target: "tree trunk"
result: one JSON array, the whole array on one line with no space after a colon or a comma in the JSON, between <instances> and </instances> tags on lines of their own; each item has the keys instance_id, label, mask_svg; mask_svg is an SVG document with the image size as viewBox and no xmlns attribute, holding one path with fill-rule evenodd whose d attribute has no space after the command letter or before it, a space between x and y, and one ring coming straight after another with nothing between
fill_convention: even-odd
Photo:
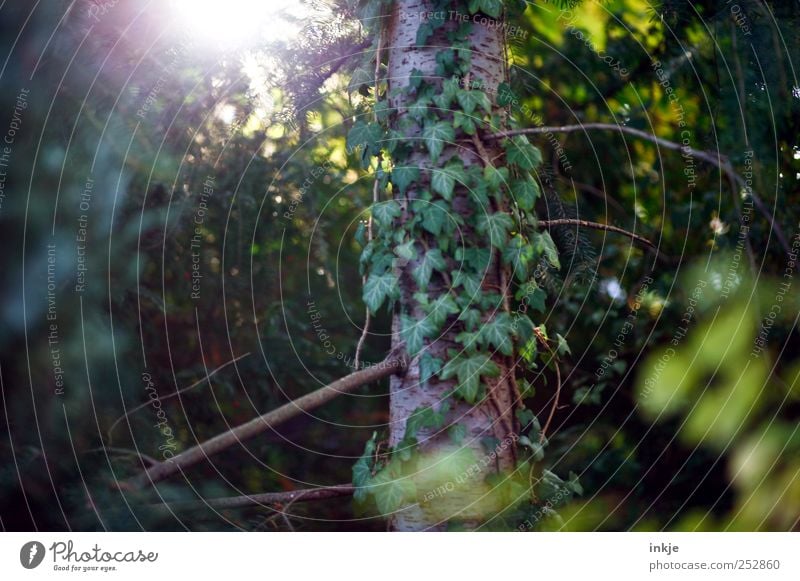
<instances>
[{"instance_id":1,"label":"tree trunk","mask_svg":"<svg viewBox=\"0 0 800 581\"><path fill-rule=\"evenodd\" d=\"M456 422L465 428L465 436L459 445L474 450L476 472L467 470L471 486L452 486L446 482L431 481L421 468L415 476L418 502L397 512L391 519L394 530L445 530L448 521L457 521L467 528L475 528L486 516L475 502L488 491L482 481L492 472L511 470L515 462L515 387L508 357L495 353L492 358L502 371L497 378L483 381L487 396L474 406L454 397L443 428L419 430L419 452L432 456L452 454L454 446L446 428ZM426 21L423 15L435 9L431 0L396 0L392 6L386 44L388 51L388 90L395 128L417 144L423 130L416 124L409 127L400 124L412 100L405 90L413 70L420 71L427 82L441 83L436 74L436 54L451 47L445 35L457 26L459 20L452 17L421 46L416 46L418 28ZM437 409L455 385L455 379L445 381L435 378L421 384L420 355L410 361L405 375L392 377L390 388L391 446L396 446L404 437L407 418L418 408L428 406ZM405 164L421 168L420 181L402 195L393 194L403 210L400 222L410 220L409 204L430 181L432 171L442 167L455 155L467 166L483 165L482 153L493 159L501 153L495 142L486 143L485 152L480 152L473 138L456 128L455 141L446 145L435 163L424 149L417 148ZM475 23L470 33L471 69L465 81L478 82L498 110L496 99L498 85L504 81L504 38L501 26L487 26ZM426 316L414 298L418 288L412 274L416 260L397 266L400 294L398 310L420 321ZM459 331L458 315L451 315L436 338L426 340L423 351L444 361L448 361L448 350L461 347L453 340ZM482 283L482 291L499 293L507 298L506 280L495 251ZM471 212L465 189L457 185L450 206L451 211L465 216ZM449 291L447 278L434 275L427 290L431 301ZM402 344L400 316L396 314L393 323L393 349ZM477 232L463 232L464 240L475 239ZM504 299L496 308L500 310L508 303ZM426 245L435 244L433 239L420 241ZM463 17L472 19L463 7ZM495 443L487 448L487 440Z\"/></svg>"}]
</instances>

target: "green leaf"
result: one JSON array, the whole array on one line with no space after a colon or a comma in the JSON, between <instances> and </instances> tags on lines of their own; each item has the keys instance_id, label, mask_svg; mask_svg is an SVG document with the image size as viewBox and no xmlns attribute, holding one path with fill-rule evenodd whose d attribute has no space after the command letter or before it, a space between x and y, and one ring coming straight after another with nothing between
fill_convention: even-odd
<instances>
[{"instance_id":1,"label":"green leaf","mask_svg":"<svg viewBox=\"0 0 800 581\"><path fill-rule=\"evenodd\" d=\"M438 419L436 414L431 406L423 406L415 409L409 416L406 421L404 439L409 439L416 438L420 429L431 427L435 427Z\"/></svg>"},{"instance_id":2,"label":"green leaf","mask_svg":"<svg viewBox=\"0 0 800 581\"><path fill-rule=\"evenodd\" d=\"M444 122L438 122L425 128L423 132L423 138L432 160L436 161L440 156L445 144L452 143L455 139L455 132L453 127L450 123Z\"/></svg>"},{"instance_id":3,"label":"green leaf","mask_svg":"<svg viewBox=\"0 0 800 581\"><path fill-rule=\"evenodd\" d=\"M532 177L528 176L525 179L514 181L511 186L511 191L516 202L521 209L527 211L532 210L536 201L540 196L541 192L537 182Z\"/></svg>"},{"instance_id":4,"label":"green leaf","mask_svg":"<svg viewBox=\"0 0 800 581\"><path fill-rule=\"evenodd\" d=\"M481 339L484 344L494 346L499 351L505 355L513 355L513 344L512 337L513 327L510 315L506 313L500 313L492 319L484 324L480 332Z\"/></svg>"},{"instance_id":5,"label":"green leaf","mask_svg":"<svg viewBox=\"0 0 800 581\"><path fill-rule=\"evenodd\" d=\"M473 308L469 308L462 311L459 317L459 320L463 321L467 331L471 331L477 328L480 322L481 314L479 310Z\"/></svg>"},{"instance_id":6,"label":"green leaf","mask_svg":"<svg viewBox=\"0 0 800 581\"><path fill-rule=\"evenodd\" d=\"M476 107L480 107L488 114L491 110L491 101L485 92L478 90L461 89L455 94L459 104L463 112L468 115L472 114L475 111Z\"/></svg>"},{"instance_id":7,"label":"green leaf","mask_svg":"<svg viewBox=\"0 0 800 581\"><path fill-rule=\"evenodd\" d=\"M430 355L430 353L426 352L421 355L419 364L420 370L420 383L425 384L438 374L441 370L443 365L443 361Z\"/></svg>"},{"instance_id":8,"label":"green leaf","mask_svg":"<svg viewBox=\"0 0 800 581\"><path fill-rule=\"evenodd\" d=\"M427 231L437 237L442 233L444 227L447 222L448 211L445 202L440 200L426 205L422 210L422 227Z\"/></svg>"},{"instance_id":9,"label":"green leaf","mask_svg":"<svg viewBox=\"0 0 800 581\"><path fill-rule=\"evenodd\" d=\"M406 260L412 260L416 258L417 252L415 246L415 240L411 239L404 243L395 246L395 254L399 257Z\"/></svg>"},{"instance_id":10,"label":"green leaf","mask_svg":"<svg viewBox=\"0 0 800 581\"><path fill-rule=\"evenodd\" d=\"M440 109L446 110L450 108L450 105L456 97L459 87L458 81L451 79L447 79L442 84L442 92L439 94L434 96L433 100Z\"/></svg>"},{"instance_id":11,"label":"green leaf","mask_svg":"<svg viewBox=\"0 0 800 581\"><path fill-rule=\"evenodd\" d=\"M463 183L466 176L463 166L460 162L453 162L439 170L434 170L431 180L431 185L432 189L448 201L451 200L456 183Z\"/></svg>"},{"instance_id":12,"label":"green leaf","mask_svg":"<svg viewBox=\"0 0 800 581\"><path fill-rule=\"evenodd\" d=\"M502 0L470 0L468 7L471 14L476 14L477 12L481 12L496 19L499 18L502 13Z\"/></svg>"},{"instance_id":13,"label":"green leaf","mask_svg":"<svg viewBox=\"0 0 800 581\"><path fill-rule=\"evenodd\" d=\"M433 34L434 30L433 26L430 22L426 21L419 25L417 32L416 39L416 46L425 46L429 38Z\"/></svg>"},{"instance_id":14,"label":"green leaf","mask_svg":"<svg viewBox=\"0 0 800 581\"><path fill-rule=\"evenodd\" d=\"M480 398L480 376L497 377L500 373L500 368L493 362L488 354L477 354L470 357L458 357L447 362L443 368L441 377L446 380L456 376L458 380L458 386L456 391L467 403L476 403Z\"/></svg>"},{"instance_id":15,"label":"green leaf","mask_svg":"<svg viewBox=\"0 0 800 581\"><path fill-rule=\"evenodd\" d=\"M498 103L501 107L505 107L513 102L515 98L511 86L507 83L503 82L498 85L497 93L498 97Z\"/></svg>"},{"instance_id":16,"label":"green leaf","mask_svg":"<svg viewBox=\"0 0 800 581\"><path fill-rule=\"evenodd\" d=\"M502 249L505 245L507 240L509 231L513 228L514 223L511 217L507 214L498 212L493 214L484 214L480 216L477 221L477 229L480 234L488 235L490 242L493 247Z\"/></svg>"},{"instance_id":17,"label":"green leaf","mask_svg":"<svg viewBox=\"0 0 800 581\"><path fill-rule=\"evenodd\" d=\"M368 485L372 477L372 457L376 447L377 432L373 432L372 437L366 442L364 451L360 457L352 467L352 481L354 486L358 489L354 496L357 501L363 501L366 495L366 491L363 487Z\"/></svg>"},{"instance_id":18,"label":"green leaf","mask_svg":"<svg viewBox=\"0 0 800 581\"><path fill-rule=\"evenodd\" d=\"M420 290L426 290L431 277L434 270L445 271L446 263L440 249L434 248L427 251L414 269L412 274Z\"/></svg>"},{"instance_id":19,"label":"green leaf","mask_svg":"<svg viewBox=\"0 0 800 581\"><path fill-rule=\"evenodd\" d=\"M429 110L431 102L430 98L426 96L422 96L418 99L408 107L408 111L410 116L417 120L419 120L425 117Z\"/></svg>"},{"instance_id":20,"label":"green leaf","mask_svg":"<svg viewBox=\"0 0 800 581\"><path fill-rule=\"evenodd\" d=\"M392 170L391 177L391 181L401 194L405 192L411 184L419 179L420 171L418 167L400 166L402 167L396 167Z\"/></svg>"},{"instance_id":21,"label":"green leaf","mask_svg":"<svg viewBox=\"0 0 800 581\"><path fill-rule=\"evenodd\" d=\"M560 269L561 267L556 246L549 233L545 231L535 235L535 246L537 253L544 254L547 259L555 268Z\"/></svg>"},{"instance_id":22,"label":"green leaf","mask_svg":"<svg viewBox=\"0 0 800 581\"><path fill-rule=\"evenodd\" d=\"M461 111L456 110L454 113L454 128L460 128L468 135L475 135L477 132L476 120L473 116L466 114Z\"/></svg>"},{"instance_id":23,"label":"green leaf","mask_svg":"<svg viewBox=\"0 0 800 581\"><path fill-rule=\"evenodd\" d=\"M426 76L424 72L418 69L414 68L411 72L409 78L409 87L414 90L419 89L422 83Z\"/></svg>"},{"instance_id":24,"label":"green leaf","mask_svg":"<svg viewBox=\"0 0 800 581\"><path fill-rule=\"evenodd\" d=\"M451 273L453 284L454 287L463 286L469 297L474 297L480 293L481 289L481 279L479 275L465 272L464 270L458 270Z\"/></svg>"},{"instance_id":25,"label":"green leaf","mask_svg":"<svg viewBox=\"0 0 800 581\"><path fill-rule=\"evenodd\" d=\"M507 246L502 252L502 257L505 264L512 266L514 276L521 282L527 280L530 271L530 267L535 255L533 247L527 243L521 235L516 235L511 240Z\"/></svg>"},{"instance_id":26,"label":"green leaf","mask_svg":"<svg viewBox=\"0 0 800 581\"><path fill-rule=\"evenodd\" d=\"M417 320L407 315L402 315L401 319L402 325L401 335L406 342L406 350L411 357L415 356L422 349L425 339L433 338L438 329L431 317L426 317L421 320Z\"/></svg>"},{"instance_id":27,"label":"green leaf","mask_svg":"<svg viewBox=\"0 0 800 581\"><path fill-rule=\"evenodd\" d=\"M571 354L571 351L567 342L565 338L561 334L556 334L558 344L556 351L558 355Z\"/></svg>"},{"instance_id":28,"label":"green leaf","mask_svg":"<svg viewBox=\"0 0 800 581\"><path fill-rule=\"evenodd\" d=\"M509 164L515 165L525 170L532 170L542 163L542 156L540 150L531 144L524 135L517 135L508 140L503 144L506 151L506 157Z\"/></svg>"},{"instance_id":29,"label":"green leaf","mask_svg":"<svg viewBox=\"0 0 800 581\"><path fill-rule=\"evenodd\" d=\"M398 203L394 200L390 200L373 205L371 211L373 219L383 228L388 228L392 225L393 220L401 215L401 209Z\"/></svg>"},{"instance_id":30,"label":"green leaf","mask_svg":"<svg viewBox=\"0 0 800 581\"><path fill-rule=\"evenodd\" d=\"M461 312L452 295L448 293L440 296L432 303L427 308L427 313L437 328L441 328L449 315L452 315Z\"/></svg>"},{"instance_id":31,"label":"green leaf","mask_svg":"<svg viewBox=\"0 0 800 581\"><path fill-rule=\"evenodd\" d=\"M386 298L395 299L398 293L397 286L397 280L394 274L390 273L386 273L381 275L370 275L363 287L363 298L364 302L372 314L376 314Z\"/></svg>"},{"instance_id":32,"label":"green leaf","mask_svg":"<svg viewBox=\"0 0 800 581\"><path fill-rule=\"evenodd\" d=\"M416 488L412 479L408 477L400 477L387 467L376 475L370 488L370 492L373 494L378 510L383 514L388 514L398 510L408 503L412 502L416 495Z\"/></svg>"},{"instance_id":33,"label":"green leaf","mask_svg":"<svg viewBox=\"0 0 800 581\"><path fill-rule=\"evenodd\" d=\"M383 129L380 124L374 123L367 123L360 120L355 122L348 134L346 141L347 148L351 151L358 147L364 147L366 152L376 154L379 149L378 143L382 139L383 133Z\"/></svg>"},{"instance_id":34,"label":"green leaf","mask_svg":"<svg viewBox=\"0 0 800 581\"><path fill-rule=\"evenodd\" d=\"M496 168L488 164L484 169L483 175L485 181L492 191L497 191L505 184L508 182L509 174L508 168L504 167Z\"/></svg>"}]
</instances>

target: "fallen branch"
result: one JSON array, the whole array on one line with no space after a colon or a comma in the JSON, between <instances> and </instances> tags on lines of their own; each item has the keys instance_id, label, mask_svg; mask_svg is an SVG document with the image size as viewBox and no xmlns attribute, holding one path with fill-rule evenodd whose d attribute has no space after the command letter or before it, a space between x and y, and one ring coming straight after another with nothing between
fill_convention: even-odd
<instances>
[{"instance_id":1,"label":"fallen branch","mask_svg":"<svg viewBox=\"0 0 800 581\"><path fill-rule=\"evenodd\" d=\"M134 490L160 481L234 445L239 444L281 424L303 413L314 409L342 394L354 391L357 388L404 370L407 364L404 358L393 354L381 363L350 374L328 385L240 425L186 450L165 461L147 468L142 474L117 484L120 490Z\"/></svg>"},{"instance_id":2,"label":"fallen branch","mask_svg":"<svg viewBox=\"0 0 800 581\"><path fill-rule=\"evenodd\" d=\"M576 219L555 219L553 220L542 220L538 221L538 225L547 228L555 226L560 226L575 225L588 228L614 232L624 235L644 244L656 251L659 251L653 243L641 236L618 227L599 223Z\"/></svg>"},{"instance_id":3,"label":"fallen branch","mask_svg":"<svg viewBox=\"0 0 800 581\"><path fill-rule=\"evenodd\" d=\"M576 125L552 126L543 126L505 131L484 135L483 139L499 139L526 134L571 133L591 130L616 131L634 136L649 141L667 149L679 151L684 155L705 161L717 167L727 176L731 183L748 192L752 198L755 205L769 223L784 251L790 253L789 244L780 226L775 222L774 217L764 203L737 173L726 156L699 150L656 136L642 130L622 125L606 123L587 123ZM734 195L739 194L734 190Z\"/></svg>"},{"instance_id":4,"label":"fallen branch","mask_svg":"<svg viewBox=\"0 0 800 581\"><path fill-rule=\"evenodd\" d=\"M160 507L167 505L170 510L179 510L183 508L192 508L209 507L221 509L228 509L277 504L292 504L296 502L314 501L349 496L353 494L354 486L347 484L326 487L322 487L282 492L275 492L209 499L205 499L201 501L184 501L154 505Z\"/></svg>"}]
</instances>

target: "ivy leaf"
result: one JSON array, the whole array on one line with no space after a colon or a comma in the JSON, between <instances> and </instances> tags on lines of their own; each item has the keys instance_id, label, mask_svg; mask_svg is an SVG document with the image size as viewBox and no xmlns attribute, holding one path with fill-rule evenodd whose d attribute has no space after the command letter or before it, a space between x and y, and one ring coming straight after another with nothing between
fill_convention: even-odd
<instances>
[{"instance_id":1,"label":"ivy leaf","mask_svg":"<svg viewBox=\"0 0 800 581\"><path fill-rule=\"evenodd\" d=\"M394 200L388 200L388 201L373 205L371 212L373 218L381 227L386 228L390 227L394 219L401 215L401 210L399 204Z\"/></svg>"},{"instance_id":2,"label":"ivy leaf","mask_svg":"<svg viewBox=\"0 0 800 581\"><path fill-rule=\"evenodd\" d=\"M453 127L450 123L444 122L439 122L426 127L423 133L423 138L432 160L436 161L439 157L446 143L452 143L455 139L455 132Z\"/></svg>"},{"instance_id":3,"label":"ivy leaf","mask_svg":"<svg viewBox=\"0 0 800 581\"><path fill-rule=\"evenodd\" d=\"M471 14L481 12L496 19L499 18L502 12L502 0L470 0L468 7Z\"/></svg>"},{"instance_id":4,"label":"ivy leaf","mask_svg":"<svg viewBox=\"0 0 800 581\"><path fill-rule=\"evenodd\" d=\"M450 426L448 430L448 434L452 442L458 445L462 443L465 437L467 432L466 427L462 424L457 423Z\"/></svg>"},{"instance_id":5,"label":"ivy leaf","mask_svg":"<svg viewBox=\"0 0 800 581\"><path fill-rule=\"evenodd\" d=\"M402 328L401 334L406 343L406 349L410 357L414 356L422 349L425 338L432 338L436 333L438 329L431 317L426 317L419 321L407 315L401 316Z\"/></svg>"},{"instance_id":6,"label":"ivy leaf","mask_svg":"<svg viewBox=\"0 0 800 581\"><path fill-rule=\"evenodd\" d=\"M426 76L424 72L418 69L414 68L411 72L409 78L409 88L413 90L418 90L420 87L425 77Z\"/></svg>"},{"instance_id":7,"label":"ivy leaf","mask_svg":"<svg viewBox=\"0 0 800 581\"><path fill-rule=\"evenodd\" d=\"M419 365L420 369L420 381L423 385L427 383L441 371L443 364L442 360L434 357L427 352L426 352L421 356Z\"/></svg>"},{"instance_id":8,"label":"ivy leaf","mask_svg":"<svg viewBox=\"0 0 800 581\"><path fill-rule=\"evenodd\" d=\"M537 286L528 294L528 306L532 309L544 313L546 309L545 298L546 300L546 293L540 288Z\"/></svg>"},{"instance_id":9,"label":"ivy leaf","mask_svg":"<svg viewBox=\"0 0 800 581\"><path fill-rule=\"evenodd\" d=\"M488 164L484 169L484 179L485 181L492 191L496 191L500 189L502 185L507 183L509 175L508 168L504 167L496 168Z\"/></svg>"},{"instance_id":10,"label":"ivy leaf","mask_svg":"<svg viewBox=\"0 0 800 581\"><path fill-rule=\"evenodd\" d=\"M453 284L454 287L463 286L466 292L470 297L474 297L480 293L481 287L481 280L480 276L472 273L468 273L463 270L458 270L451 273Z\"/></svg>"},{"instance_id":11,"label":"ivy leaf","mask_svg":"<svg viewBox=\"0 0 800 581\"><path fill-rule=\"evenodd\" d=\"M491 101L485 92L478 90L461 89L457 92L456 97L461 108L465 114L470 115L475 111L476 107L480 107L488 114L491 110Z\"/></svg>"},{"instance_id":12,"label":"ivy leaf","mask_svg":"<svg viewBox=\"0 0 800 581\"><path fill-rule=\"evenodd\" d=\"M437 69L436 71L438 76L445 76L453 71L455 63L455 52L451 49L439 50L436 55Z\"/></svg>"},{"instance_id":13,"label":"ivy leaf","mask_svg":"<svg viewBox=\"0 0 800 581\"><path fill-rule=\"evenodd\" d=\"M460 128L468 135L475 135L477 131L476 122L475 118L473 116L466 114L461 111L456 110L454 113L454 128Z\"/></svg>"},{"instance_id":14,"label":"ivy leaf","mask_svg":"<svg viewBox=\"0 0 800 581\"><path fill-rule=\"evenodd\" d=\"M509 84L505 82L498 84L497 95L498 93L498 103L501 107L505 107L510 104L514 102L515 98L514 94Z\"/></svg>"},{"instance_id":15,"label":"ivy leaf","mask_svg":"<svg viewBox=\"0 0 800 581\"><path fill-rule=\"evenodd\" d=\"M446 263L441 251L436 248L428 250L418 264L413 270L412 274L420 290L426 290L434 269L442 271L446 268Z\"/></svg>"},{"instance_id":16,"label":"ivy leaf","mask_svg":"<svg viewBox=\"0 0 800 581\"><path fill-rule=\"evenodd\" d=\"M458 378L458 386L456 391L467 403L475 403L479 400L480 390L480 376L497 377L500 373L500 369L487 354L477 354L467 358L463 357L452 359L446 363L442 371L442 379L449 379L455 376Z\"/></svg>"},{"instance_id":17,"label":"ivy leaf","mask_svg":"<svg viewBox=\"0 0 800 581\"><path fill-rule=\"evenodd\" d=\"M502 257L505 264L512 266L514 276L521 282L527 280L530 271L529 266L532 262L535 254L532 246L526 242L524 238L520 235L515 235L506 248L502 252Z\"/></svg>"},{"instance_id":18,"label":"ivy leaf","mask_svg":"<svg viewBox=\"0 0 800 581\"><path fill-rule=\"evenodd\" d=\"M448 316L461 312L452 295L448 293L439 297L428 307L427 312L436 327L439 328L444 324Z\"/></svg>"},{"instance_id":19,"label":"ivy leaf","mask_svg":"<svg viewBox=\"0 0 800 581\"><path fill-rule=\"evenodd\" d=\"M556 334L558 344L556 351L558 355L571 354L570 348L565 338L561 334Z\"/></svg>"},{"instance_id":20,"label":"ivy leaf","mask_svg":"<svg viewBox=\"0 0 800 581\"><path fill-rule=\"evenodd\" d=\"M370 488L375 500L378 510L383 514L388 514L398 510L415 498L416 494L416 487L412 479L407 477L399 477L395 475L394 470L391 470L387 467L376 475Z\"/></svg>"},{"instance_id":21,"label":"ivy leaf","mask_svg":"<svg viewBox=\"0 0 800 581\"><path fill-rule=\"evenodd\" d=\"M500 313L491 320L484 324L480 332L481 339L484 344L493 346L504 355L513 355L513 343L512 339L513 325L509 314L505 313Z\"/></svg>"},{"instance_id":22,"label":"ivy leaf","mask_svg":"<svg viewBox=\"0 0 800 581\"><path fill-rule=\"evenodd\" d=\"M431 406L423 406L415 409L409 416L406 421L404 440L409 440L417 437L419 430L429 427L437 427L438 417Z\"/></svg>"},{"instance_id":23,"label":"ivy leaf","mask_svg":"<svg viewBox=\"0 0 800 581\"><path fill-rule=\"evenodd\" d=\"M391 180L394 186L398 188L399 193L404 193L410 185L412 183L419 180L420 171L418 167L400 166L402 167L395 167L391 174Z\"/></svg>"},{"instance_id":24,"label":"ivy leaf","mask_svg":"<svg viewBox=\"0 0 800 581\"><path fill-rule=\"evenodd\" d=\"M452 102L456 97L459 87L458 81L451 79L447 79L442 84L442 92L439 94L434 96L433 100L440 109L449 109Z\"/></svg>"},{"instance_id":25,"label":"ivy leaf","mask_svg":"<svg viewBox=\"0 0 800 581\"><path fill-rule=\"evenodd\" d=\"M395 246L395 254L399 257L406 260L412 260L417 257L417 252L415 246L415 240L411 239L404 243Z\"/></svg>"},{"instance_id":26,"label":"ivy leaf","mask_svg":"<svg viewBox=\"0 0 800 581\"><path fill-rule=\"evenodd\" d=\"M556 246L549 233L545 231L537 234L535 237L535 246L538 253L544 254L547 259L555 268L560 269L561 267Z\"/></svg>"},{"instance_id":27,"label":"ivy leaf","mask_svg":"<svg viewBox=\"0 0 800 581\"><path fill-rule=\"evenodd\" d=\"M457 182L463 183L466 176L463 166L459 161L455 163L451 163L439 170L434 170L431 182L432 189L448 201L452 200L452 195Z\"/></svg>"},{"instance_id":28,"label":"ivy leaf","mask_svg":"<svg viewBox=\"0 0 800 581\"><path fill-rule=\"evenodd\" d=\"M491 259L491 249L483 247L479 248L461 248L461 247L456 250L456 260L463 260L467 266L475 272L482 272L488 270Z\"/></svg>"},{"instance_id":29,"label":"ivy leaf","mask_svg":"<svg viewBox=\"0 0 800 581\"><path fill-rule=\"evenodd\" d=\"M422 96L409 106L408 109L409 115L411 115L414 119L419 120L425 116L429 109L431 103L431 99L426 96Z\"/></svg>"},{"instance_id":30,"label":"ivy leaf","mask_svg":"<svg viewBox=\"0 0 800 581\"><path fill-rule=\"evenodd\" d=\"M416 37L416 46L424 46L427 42L429 38L434 32L434 27L429 21L425 21L419 26Z\"/></svg>"},{"instance_id":31,"label":"ivy leaf","mask_svg":"<svg viewBox=\"0 0 800 581\"><path fill-rule=\"evenodd\" d=\"M397 279L393 273L386 273L381 275L370 275L363 287L363 298L364 302L372 314L376 314L378 310L384 302L386 298L395 299L397 296Z\"/></svg>"},{"instance_id":32,"label":"ivy leaf","mask_svg":"<svg viewBox=\"0 0 800 581\"><path fill-rule=\"evenodd\" d=\"M579 495L583 495L584 490L579 481L578 475L571 471L570 470L569 476L569 480L564 484L568 489L575 494Z\"/></svg>"},{"instance_id":33,"label":"ivy leaf","mask_svg":"<svg viewBox=\"0 0 800 581\"><path fill-rule=\"evenodd\" d=\"M372 477L371 467L373 454L375 450L377 437L377 432L373 432L372 437L367 442L363 453L352 467L352 479L353 485L357 488L355 496L357 501L363 501L366 495L366 491L363 487L369 484Z\"/></svg>"},{"instance_id":34,"label":"ivy leaf","mask_svg":"<svg viewBox=\"0 0 800 581\"><path fill-rule=\"evenodd\" d=\"M511 191L516 202L521 209L527 211L532 210L536 201L540 196L541 192L537 183L532 177L528 176L525 179L514 181L511 186Z\"/></svg>"},{"instance_id":35,"label":"ivy leaf","mask_svg":"<svg viewBox=\"0 0 800 581\"><path fill-rule=\"evenodd\" d=\"M481 314L479 310L473 308L469 308L462 311L459 317L459 320L464 322L466 328L469 332L477 328L480 322Z\"/></svg>"},{"instance_id":36,"label":"ivy leaf","mask_svg":"<svg viewBox=\"0 0 800 581\"><path fill-rule=\"evenodd\" d=\"M528 448L531 450L531 457L534 461L538 462L543 460L545 456L544 452L544 448L542 444L537 441L531 441L529 437L523 435L519 438L518 442L519 444Z\"/></svg>"},{"instance_id":37,"label":"ivy leaf","mask_svg":"<svg viewBox=\"0 0 800 581\"><path fill-rule=\"evenodd\" d=\"M445 203L440 200L430 204L426 204L422 211L422 228L437 237L442 233L444 227L447 222L447 211Z\"/></svg>"},{"instance_id":38,"label":"ivy leaf","mask_svg":"<svg viewBox=\"0 0 800 581\"><path fill-rule=\"evenodd\" d=\"M346 141L347 148L351 151L358 147L363 147L366 152L376 154L380 149L378 145L383 135L383 129L380 124L374 123L368 123L361 120L355 122L348 134Z\"/></svg>"},{"instance_id":39,"label":"ivy leaf","mask_svg":"<svg viewBox=\"0 0 800 581\"><path fill-rule=\"evenodd\" d=\"M492 246L501 249L505 246L509 231L513 228L514 223L511 217L507 214L498 212L491 214L484 214L479 217L477 221L477 229L480 234L488 235Z\"/></svg>"},{"instance_id":40,"label":"ivy leaf","mask_svg":"<svg viewBox=\"0 0 800 581\"><path fill-rule=\"evenodd\" d=\"M532 170L542 163L542 156L540 150L531 144L524 135L517 135L508 140L503 144L506 151L506 158L508 163L519 167L525 170Z\"/></svg>"}]
</instances>

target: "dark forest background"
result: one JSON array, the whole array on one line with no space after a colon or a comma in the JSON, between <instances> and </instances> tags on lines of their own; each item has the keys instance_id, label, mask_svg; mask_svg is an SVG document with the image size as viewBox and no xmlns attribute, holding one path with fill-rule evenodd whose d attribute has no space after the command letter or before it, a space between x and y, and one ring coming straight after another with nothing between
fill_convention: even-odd
<instances>
[{"instance_id":1,"label":"dark forest background","mask_svg":"<svg viewBox=\"0 0 800 581\"><path fill-rule=\"evenodd\" d=\"M0 179L0 375L1 387L0 526L5 530L276 530L384 530L386 522L369 507L345 500L293 505L284 519L272 507L175 512L154 510L150 503L348 483L366 441L388 421L387 386L363 388L147 491L126 495L108 486L142 467L136 452L160 459L164 449L181 450L349 373L363 322L358 230L372 199L372 184L344 143L360 100L358 59L344 59L364 42L352 2L315 3L297 38L217 51L211 39L191 36L146 1L120 0L96 18L91 2L4 3L0 8L0 139L9 136ZM566 337L571 352L562 365L566 391L546 458L553 472L578 474L583 494L558 510L564 528L583 530L797 530L800 513L800 458L796 254L800 232L800 83L800 3L793 1L690 2L619 0L568 7L537 1L508 24L511 87L521 104L508 110L524 126L617 123L724 157L764 204L762 209L715 165L616 131L557 133L534 138L545 157L539 180L546 194L540 214L613 224L653 241L658 254L611 232L554 230L562 269L547 271L546 327ZM379 363L389 347L389 316L374 319L362 359ZM554 376L546 370L527 405L543 411ZM657 361L672 347L675 353L660 368ZM163 415L151 404L157 392Z\"/></svg>"}]
</instances>

